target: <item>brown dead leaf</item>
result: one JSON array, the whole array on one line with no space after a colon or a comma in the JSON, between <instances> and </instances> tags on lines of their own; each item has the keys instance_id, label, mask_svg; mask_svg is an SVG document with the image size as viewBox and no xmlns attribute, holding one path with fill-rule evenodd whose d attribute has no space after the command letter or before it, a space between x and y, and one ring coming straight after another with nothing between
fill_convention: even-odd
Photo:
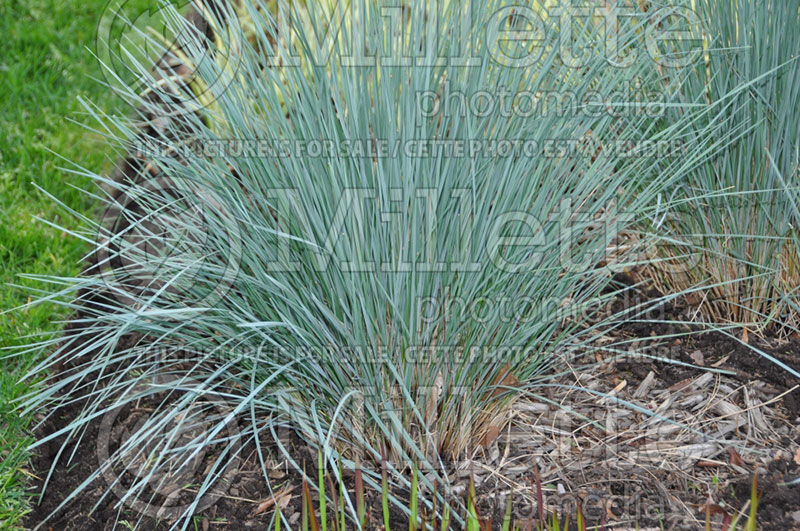
<instances>
[{"instance_id":1,"label":"brown dead leaf","mask_svg":"<svg viewBox=\"0 0 800 531\"><path fill-rule=\"evenodd\" d=\"M605 504L605 508L607 516L611 521L617 521L620 519L612 512L611 508L611 504Z\"/></svg>"},{"instance_id":2,"label":"brown dead leaf","mask_svg":"<svg viewBox=\"0 0 800 531\"><path fill-rule=\"evenodd\" d=\"M252 513L254 516L265 512L275 506L276 502L280 509L285 509L289 504L292 498L292 494L291 494L295 487L293 486L289 486L277 492L271 497L266 499L259 504Z\"/></svg>"},{"instance_id":3,"label":"brown dead leaf","mask_svg":"<svg viewBox=\"0 0 800 531\"><path fill-rule=\"evenodd\" d=\"M491 393L486 395L486 398L495 398L503 394L508 392L510 388L518 387L520 383L513 374L509 365L506 363L501 367L499 372L492 382L494 389ZM484 435L478 443L486 449L499 435L500 427L491 424Z\"/></svg>"},{"instance_id":4,"label":"brown dead leaf","mask_svg":"<svg viewBox=\"0 0 800 531\"><path fill-rule=\"evenodd\" d=\"M500 430L496 425L491 425L480 441L480 445L484 448L488 448L491 444L499 436Z\"/></svg>"},{"instance_id":5,"label":"brown dead leaf","mask_svg":"<svg viewBox=\"0 0 800 531\"><path fill-rule=\"evenodd\" d=\"M729 459L731 464L739 467L743 466L742 458L735 449L729 447Z\"/></svg>"},{"instance_id":6,"label":"brown dead leaf","mask_svg":"<svg viewBox=\"0 0 800 531\"><path fill-rule=\"evenodd\" d=\"M795 454L794 458L794 462L799 465L800 465L800 449L799 447Z\"/></svg>"},{"instance_id":7,"label":"brown dead leaf","mask_svg":"<svg viewBox=\"0 0 800 531\"><path fill-rule=\"evenodd\" d=\"M252 514L255 515L261 514L265 512L274 506L275 502L275 498L268 498L260 503L253 512Z\"/></svg>"},{"instance_id":8,"label":"brown dead leaf","mask_svg":"<svg viewBox=\"0 0 800 531\"><path fill-rule=\"evenodd\" d=\"M667 388L671 391L676 392L681 391L689 387L693 382L693 378L687 378L680 381Z\"/></svg>"},{"instance_id":9,"label":"brown dead leaf","mask_svg":"<svg viewBox=\"0 0 800 531\"><path fill-rule=\"evenodd\" d=\"M496 387L492 393L491 398L499 396L508 391L508 387L517 387L520 383L513 374L509 365L506 363L501 368L499 373L492 382L492 386Z\"/></svg>"},{"instance_id":10,"label":"brown dead leaf","mask_svg":"<svg viewBox=\"0 0 800 531\"><path fill-rule=\"evenodd\" d=\"M700 513L707 513L713 516L720 514L727 515L727 513L720 505L713 503L709 500L707 503L700 507Z\"/></svg>"}]
</instances>

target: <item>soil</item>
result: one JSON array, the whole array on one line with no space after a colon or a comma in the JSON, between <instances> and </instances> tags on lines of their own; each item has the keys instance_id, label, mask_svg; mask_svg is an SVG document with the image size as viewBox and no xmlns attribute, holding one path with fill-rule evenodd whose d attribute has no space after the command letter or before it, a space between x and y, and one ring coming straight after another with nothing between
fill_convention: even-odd
<instances>
[{"instance_id":1,"label":"soil","mask_svg":"<svg viewBox=\"0 0 800 531\"><path fill-rule=\"evenodd\" d=\"M782 395L780 403L788 418L795 428L800 427L800 392L797 388L800 379L766 358L755 354L748 345L743 343L739 331L736 338L714 332L692 335L676 340L667 351L672 358L688 364L698 364L692 354L703 352L703 365L729 370L735 373L734 378L746 386L755 381L765 382L775 396ZM773 441L778 448L794 449L797 453L773 460L766 467L766 473L756 478L760 500L757 519L760 529L770 530L777 529L798 530L800 526L800 486L786 487L786 483L800 477L800 453L796 450L800 442L800 430L793 430L792 436ZM616 364L617 370L632 376L634 381L641 381L649 371L654 371L667 385L675 386L697 375L697 369L661 363L644 363L637 361ZM800 373L800 341L796 336L790 340L773 337L750 337L750 344ZM622 334L644 338L655 334L664 335L695 331L703 327L687 322L655 326L650 323L632 323L621 327ZM736 478L731 478L727 489L721 489L728 507L743 507L751 498L753 477L752 473ZM694 309L668 305L660 309L661 317L678 320L685 319Z\"/></svg>"}]
</instances>

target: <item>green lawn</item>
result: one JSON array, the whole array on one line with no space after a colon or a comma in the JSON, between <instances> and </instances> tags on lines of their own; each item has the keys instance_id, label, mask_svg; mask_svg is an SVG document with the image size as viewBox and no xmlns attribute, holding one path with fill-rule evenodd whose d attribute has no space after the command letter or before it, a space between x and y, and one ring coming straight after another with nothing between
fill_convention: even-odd
<instances>
[{"instance_id":1,"label":"green lawn","mask_svg":"<svg viewBox=\"0 0 800 531\"><path fill-rule=\"evenodd\" d=\"M77 223L30 183L36 183L79 211L88 211L93 207L86 196L66 184L85 185L86 181L59 169L63 164L49 149L89 168L111 170L113 154L99 143L97 137L69 120L87 121L77 100L80 95L108 109L113 99L109 91L93 79L101 77L100 67L88 49L94 47L95 27L108 0L1 0L0 5L0 35L3 40L0 56L0 312L27 302L28 295L21 290L9 288L8 283L32 285L18 278L19 273L73 275L79 271L79 260L87 249L80 242L34 219L40 217L73 228ZM29 502L25 487L28 473L26 448L31 418L19 418L11 402L30 388L18 380L36 359L29 357L0 360L0 530L18 526ZM64 316L54 312L52 307L41 306L22 311L0 314L0 348L24 343L26 335L57 331Z\"/></svg>"}]
</instances>

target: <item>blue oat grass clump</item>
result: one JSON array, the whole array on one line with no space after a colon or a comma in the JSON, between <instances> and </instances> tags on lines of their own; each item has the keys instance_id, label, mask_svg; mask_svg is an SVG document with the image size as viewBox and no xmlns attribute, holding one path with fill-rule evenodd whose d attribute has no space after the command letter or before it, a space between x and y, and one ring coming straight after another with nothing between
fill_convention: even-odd
<instances>
[{"instance_id":1,"label":"blue oat grass clump","mask_svg":"<svg viewBox=\"0 0 800 531\"><path fill-rule=\"evenodd\" d=\"M661 192L715 149L716 140L670 152L702 113L702 108L665 127L659 112L643 112L641 98L630 87L670 87L663 79L681 67L660 65L642 40L653 13L618 19L611 27L621 48L606 46L609 16L581 17L513 6L505 2L293 3L247 0L233 8L200 9L210 28L205 37L162 46L172 70L132 62L145 86L116 88L138 111L130 118L104 115L88 104L110 142L137 153L121 180L86 171L101 187L106 215L100 221L87 218L85 238L96 243L93 266L79 279L53 279L59 290L50 296L80 313L67 341L31 346L52 350L35 375L60 362L69 369L27 400L30 409L85 399L83 413L61 432L77 440L87 424L143 399L155 410L111 450L98 472L144 460L152 465L126 484L123 500L156 500L162 483L201 454L216 456L193 497L174 517L185 523L247 443L276 443L299 470L303 464L282 442L288 432L319 451L334 473L362 462L365 483L378 486L383 452L393 486L408 485L405 472L418 465L421 485L446 485L454 463L476 447L489 444L508 423L508 405L564 369L570 355L591 344L612 276L637 255L621 236L650 213ZM713 122L705 125L710 137L725 141ZM566 22L574 47L563 46ZM268 482L267 458L257 453ZM662 110L669 93L655 97ZM185 24L176 12L170 23Z\"/></svg>"}]
</instances>

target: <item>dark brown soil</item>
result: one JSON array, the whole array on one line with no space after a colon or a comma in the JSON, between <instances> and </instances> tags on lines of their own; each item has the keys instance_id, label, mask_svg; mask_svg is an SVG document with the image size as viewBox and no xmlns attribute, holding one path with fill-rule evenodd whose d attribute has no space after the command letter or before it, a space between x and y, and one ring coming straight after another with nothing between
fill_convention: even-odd
<instances>
[{"instance_id":1,"label":"dark brown soil","mask_svg":"<svg viewBox=\"0 0 800 531\"><path fill-rule=\"evenodd\" d=\"M789 488L779 485L791 477L786 473L794 468L793 477L797 477L798 466L792 467L786 462L776 462L769 466L769 475L765 478L761 477L757 478L758 491L761 496L758 506L757 519L760 528L765 530L780 529L795 530L800 528L800 523L790 513L797 511L800 506L800 487ZM752 481L752 477L742 478L732 484L729 500L732 505L742 507L751 497Z\"/></svg>"},{"instance_id":2,"label":"dark brown soil","mask_svg":"<svg viewBox=\"0 0 800 531\"><path fill-rule=\"evenodd\" d=\"M692 355L698 352L703 354L703 365L734 371L736 379L745 385L756 380L767 382L776 396L797 387L800 383L800 379L765 357L756 354L748 345L753 346L800 373L800 341L796 334L791 339L772 337L750 337L747 345L743 343L739 331L726 334L715 332L703 333L703 327L694 323L689 324L688 316L695 312L693 308L668 303L658 307L642 319L666 320L664 324L637 322L623 324L617 332L622 336L644 338L660 335L666 336L693 333L671 341L668 346L657 351L659 355L690 364L698 364ZM758 511L758 528L768 530L776 529L800 530L800 486L789 487L785 484L800 477L800 454L794 459L775 460L768 465L767 475L757 477L758 492L761 496ZM615 364L618 370L633 377L634 382L642 381L650 371L654 371L660 379L671 385L679 385L688 378L695 377L697 372L695 368L638 360ZM731 507L743 507L751 497L753 474L731 480L725 502ZM796 426L800 426L800 390L796 389L781 398L781 405ZM620 300L614 305L616 311L656 296L653 291L645 295L632 291L625 295L635 300ZM774 441L778 447L788 448L800 442L796 432L793 440Z\"/></svg>"}]
</instances>

